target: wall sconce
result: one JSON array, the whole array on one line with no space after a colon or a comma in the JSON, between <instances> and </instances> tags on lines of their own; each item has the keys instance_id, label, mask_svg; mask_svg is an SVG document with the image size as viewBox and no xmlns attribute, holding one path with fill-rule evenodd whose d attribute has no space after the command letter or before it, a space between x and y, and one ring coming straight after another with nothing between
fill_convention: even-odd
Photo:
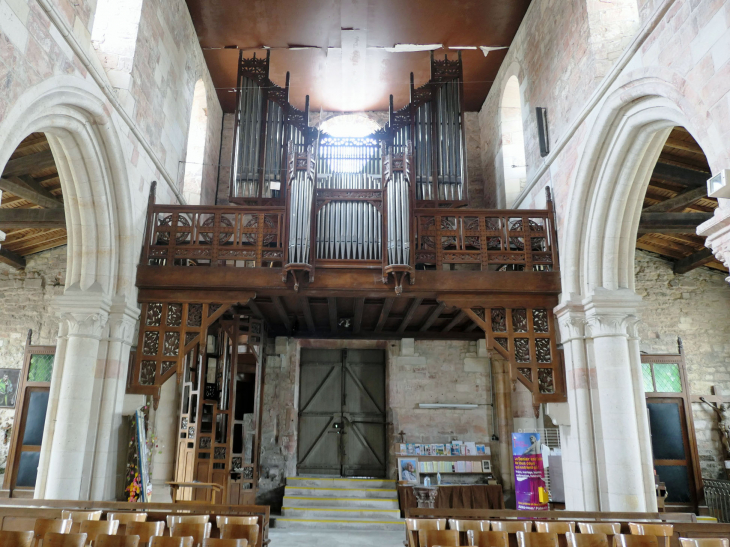
<instances>
[{"instance_id":1,"label":"wall sconce","mask_svg":"<svg viewBox=\"0 0 730 547\"><path fill-rule=\"evenodd\" d=\"M707 180L707 186L708 196L715 198L730 198L730 170L726 169L725 168Z\"/></svg>"},{"instance_id":2,"label":"wall sconce","mask_svg":"<svg viewBox=\"0 0 730 547\"><path fill-rule=\"evenodd\" d=\"M546 157L549 153L549 138L547 116L547 109L543 107L536 107L537 120L540 152L541 157Z\"/></svg>"}]
</instances>

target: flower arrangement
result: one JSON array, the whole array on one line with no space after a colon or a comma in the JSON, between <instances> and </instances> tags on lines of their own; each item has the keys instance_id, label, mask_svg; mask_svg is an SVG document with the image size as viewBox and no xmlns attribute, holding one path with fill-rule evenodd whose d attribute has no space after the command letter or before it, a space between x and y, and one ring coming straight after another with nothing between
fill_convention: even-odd
<instances>
[{"instance_id":1,"label":"flower arrangement","mask_svg":"<svg viewBox=\"0 0 730 547\"><path fill-rule=\"evenodd\" d=\"M136 502L140 501L141 485L141 478L138 472L134 474L134 478L125 491L128 495L127 502Z\"/></svg>"}]
</instances>

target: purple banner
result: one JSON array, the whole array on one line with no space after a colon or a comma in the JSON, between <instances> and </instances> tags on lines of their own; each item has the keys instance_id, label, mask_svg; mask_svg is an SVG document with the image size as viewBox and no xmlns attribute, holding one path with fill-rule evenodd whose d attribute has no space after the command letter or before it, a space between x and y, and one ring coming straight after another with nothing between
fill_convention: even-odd
<instances>
[{"instance_id":1,"label":"purple banner","mask_svg":"<svg viewBox=\"0 0 730 547\"><path fill-rule=\"evenodd\" d=\"M548 510L548 496L545 483L545 478L541 450L540 435L536 433L512 433L516 504L517 510Z\"/></svg>"}]
</instances>

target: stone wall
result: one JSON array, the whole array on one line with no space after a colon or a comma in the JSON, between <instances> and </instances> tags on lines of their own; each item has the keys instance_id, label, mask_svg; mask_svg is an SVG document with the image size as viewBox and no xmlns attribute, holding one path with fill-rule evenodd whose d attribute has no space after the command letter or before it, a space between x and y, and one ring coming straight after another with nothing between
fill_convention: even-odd
<instances>
[{"instance_id":1,"label":"stone wall","mask_svg":"<svg viewBox=\"0 0 730 547\"><path fill-rule=\"evenodd\" d=\"M26 270L18 270L0 263L0 368L22 368L24 351L28 330L32 329L33 333L32 344L37 345L55 345L58 332L58 321L51 308L52 298L62 294L66 275L66 246L28 256ZM5 468L15 408L2 408L0 412L0 470Z\"/></svg>"},{"instance_id":2,"label":"stone wall","mask_svg":"<svg viewBox=\"0 0 730 547\"><path fill-rule=\"evenodd\" d=\"M641 350L647 353L677 353L677 337L681 337L684 346L688 378L692 394L698 396L711 394L711 386L717 385L723 388L726 397L730 396L730 288L725 281L723 272L702 267L682 275L674 275L672 262L651 253L636 251L636 292L642 296L645 307L642 311L640 328ZM694 421L701 467L703 476L709 478L724 478L723 459L716 416L713 411L696 402L693 406Z\"/></svg>"}]
</instances>

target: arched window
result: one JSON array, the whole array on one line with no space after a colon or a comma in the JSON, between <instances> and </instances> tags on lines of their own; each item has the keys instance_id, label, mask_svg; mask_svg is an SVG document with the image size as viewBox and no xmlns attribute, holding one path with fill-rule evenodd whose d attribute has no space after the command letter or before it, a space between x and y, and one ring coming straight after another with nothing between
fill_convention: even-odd
<instances>
[{"instance_id":1,"label":"arched window","mask_svg":"<svg viewBox=\"0 0 730 547\"><path fill-rule=\"evenodd\" d=\"M512 206L516 198L526 183L526 168L521 100L518 80L516 76L512 76L506 84L502 98L500 114L502 156L504 172L504 206L508 208Z\"/></svg>"},{"instance_id":2,"label":"arched window","mask_svg":"<svg viewBox=\"0 0 730 547\"><path fill-rule=\"evenodd\" d=\"M205 149L208 120L207 111L207 100L204 82L201 78L195 85L191 112L183 185L182 192L184 198L188 204L196 205L201 203Z\"/></svg>"}]
</instances>

